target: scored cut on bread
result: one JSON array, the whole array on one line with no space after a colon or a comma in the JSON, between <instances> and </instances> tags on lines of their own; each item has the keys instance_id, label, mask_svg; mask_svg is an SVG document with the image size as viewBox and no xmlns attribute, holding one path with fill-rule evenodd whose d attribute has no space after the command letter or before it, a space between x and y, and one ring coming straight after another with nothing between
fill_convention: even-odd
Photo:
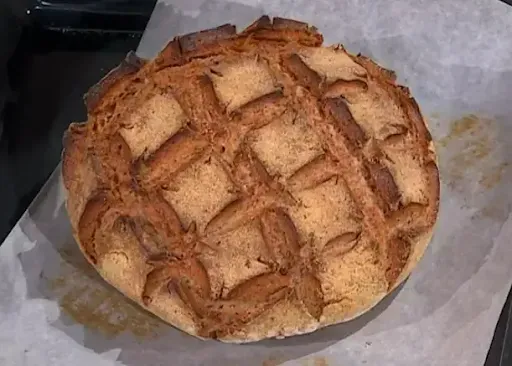
<instances>
[{"instance_id":1,"label":"scored cut on bread","mask_svg":"<svg viewBox=\"0 0 512 366\"><path fill-rule=\"evenodd\" d=\"M322 47L323 38L317 29L299 21L263 16L239 34L231 24L174 38L152 61L141 60L133 53L88 92L85 98L89 119L84 123L72 123L65 135L62 173L67 194L67 207L75 238L85 257L106 281L144 308L178 328L194 336L232 342L242 342L307 333L326 326L346 321L366 312L403 281L419 261L432 235L439 204L439 175L431 136L418 106L407 88L396 84L395 74L363 56L350 54L341 46Z\"/></svg>"}]
</instances>

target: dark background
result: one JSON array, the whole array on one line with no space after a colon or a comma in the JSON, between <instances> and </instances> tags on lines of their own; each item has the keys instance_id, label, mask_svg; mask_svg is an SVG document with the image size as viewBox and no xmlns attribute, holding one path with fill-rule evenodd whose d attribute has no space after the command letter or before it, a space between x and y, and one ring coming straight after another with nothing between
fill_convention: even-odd
<instances>
[{"instance_id":1,"label":"dark background","mask_svg":"<svg viewBox=\"0 0 512 366\"><path fill-rule=\"evenodd\" d=\"M85 120L85 111L82 101L84 91L113 67L119 63L128 51L136 48L154 6L155 0L52 0L48 1L4 0L0 5L0 200L2 206L0 213L0 243L16 222L58 163L60 158L62 134L70 122Z\"/></svg>"},{"instance_id":2,"label":"dark background","mask_svg":"<svg viewBox=\"0 0 512 366\"><path fill-rule=\"evenodd\" d=\"M87 89L121 61L129 50L136 49L156 0L0 0L0 232L0 244L60 161L62 135L70 122L85 120L86 114L81 97ZM512 332L508 332L512 297L509 293L509 297L501 315L485 366L512 366ZM511 5L512 0L502 0Z\"/></svg>"}]
</instances>

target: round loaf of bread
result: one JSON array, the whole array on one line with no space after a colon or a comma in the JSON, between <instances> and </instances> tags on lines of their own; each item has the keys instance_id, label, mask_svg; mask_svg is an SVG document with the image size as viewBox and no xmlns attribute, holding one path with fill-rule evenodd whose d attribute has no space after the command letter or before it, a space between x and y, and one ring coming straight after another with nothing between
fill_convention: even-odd
<instances>
[{"instance_id":1,"label":"round loaf of bread","mask_svg":"<svg viewBox=\"0 0 512 366\"><path fill-rule=\"evenodd\" d=\"M395 74L364 57L351 55L341 46L322 47L322 36L316 29L298 21L264 16L240 33L231 25L177 37L153 60L145 61L132 54L86 94L88 122L70 125L64 140L63 179L68 194L67 207L75 237L84 255L103 278L129 298L172 325L194 336L232 342L247 342L306 333L356 317L370 309L409 275L430 241L439 205L439 176L431 137L418 107L408 89L395 83Z\"/></svg>"}]
</instances>

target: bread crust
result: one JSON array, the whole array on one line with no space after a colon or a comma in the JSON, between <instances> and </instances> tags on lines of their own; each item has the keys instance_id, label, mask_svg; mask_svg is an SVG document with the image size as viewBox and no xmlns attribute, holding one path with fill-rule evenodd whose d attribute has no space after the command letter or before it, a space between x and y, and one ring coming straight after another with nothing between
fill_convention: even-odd
<instances>
[{"instance_id":1,"label":"bread crust","mask_svg":"<svg viewBox=\"0 0 512 366\"><path fill-rule=\"evenodd\" d=\"M174 38L153 61L142 60L131 53L122 64L91 89L85 98L89 118L84 124L72 124L64 136L63 179L68 195L66 203L75 238L84 255L106 281L144 308L178 328L197 337L239 343L304 334L329 325L351 320L370 309L407 278L422 256L432 236L439 205L439 175L432 139L418 106L407 88L396 84L395 74L360 55L349 55L342 46L322 47L323 36L312 26L293 20L263 16L239 34L231 24Z\"/></svg>"}]
</instances>

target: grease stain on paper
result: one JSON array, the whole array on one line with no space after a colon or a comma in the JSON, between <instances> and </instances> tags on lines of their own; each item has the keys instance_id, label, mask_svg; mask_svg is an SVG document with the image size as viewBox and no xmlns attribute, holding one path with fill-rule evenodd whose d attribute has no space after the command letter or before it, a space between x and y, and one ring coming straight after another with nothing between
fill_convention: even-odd
<instances>
[{"instance_id":1,"label":"grease stain on paper","mask_svg":"<svg viewBox=\"0 0 512 366\"><path fill-rule=\"evenodd\" d=\"M455 190L460 191L463 186L474 182L468 181L468 177L473 176L475 172L480 175L476 182L480 190L490 190L500 183L505 171L511 165L507 162L499 161L498 165L493 157L496 146L496 138L498 134L496 121L491 119L470 114L451 122L449 133L438 141L437 144L440 149L441 161L441 179L450 187Z\"/></svg>"},{"instance_id":2,"label":"grease stain on paper","mask_svg":"<svg viewBox=\"0 0 512 366\"><path fill-rule=\"evenodd\" d=\"M287 360L279 357L271 357L264 361L263 360L262 366L278 366L285 362Z\"/></svg>"},{"instance_id":3,"label":"grease stain on paper","mask_svg":"<svg viewBox=\"0 0 512 366\"><path fill-rule=\"evenodd\" d=\"M482 125L480 118L475 115L468 115L453 121L450 125L450 131L447 136L443 137L439 142L439 146L446 147L452 140L458 139L462 137L466 134L475 135L481 129ZM487 120L488 123L491 120Z\"/></svg>"},{"instance_id":4,"label":"grease stain on paper","mask_svg":"<svg viewBox=\"0 0 512 366\"><path fill-rule=\"evenodd\" d=\"M314 360L314 366L329 366L329 365L326 358L324 357L316 357Z\"/></svg>"},{"instance_id":5,"label":"grease stain on paper","mask_svg":"<svg viewBox=\"0 0 512 366\"><path fill-rule=\"evenodd\" d=\"M102 334L106 337L111 338L127 332L138 338L155 338L163 328L164 323L157 318L138 306L105 282L83 258L75 258L82 253L64 249L59 251L63 259L60 265L61 270L59 276L48 280L48 288L58 300L61 310L76 322Z\"/></svg>"},{"instance_id":6,"label":"grease stain on paper","mask_svg":"<svg viewBox=\"0 0 512 366\"><path fill-rule=\"evenodd\" d=\"M497 185L501 180L504 173L507 168L509 168L510 164L509 162L503 162L488 172L485 176L480 179L479 184L483 187L487 189L490 189Z\"/></svg>"},{"instance_id":7,"label":"grease stain on paper","mask_svg":"<svg viewBox=\"0 0 512 366\"><path fill-rule=\"evenodd\" d=\"M306 359L303 363L304 366L329 366L329 364L328 360L324 357L320 356L321 357L315 357L312 359Z\"/></svg>"}]
</instances>

